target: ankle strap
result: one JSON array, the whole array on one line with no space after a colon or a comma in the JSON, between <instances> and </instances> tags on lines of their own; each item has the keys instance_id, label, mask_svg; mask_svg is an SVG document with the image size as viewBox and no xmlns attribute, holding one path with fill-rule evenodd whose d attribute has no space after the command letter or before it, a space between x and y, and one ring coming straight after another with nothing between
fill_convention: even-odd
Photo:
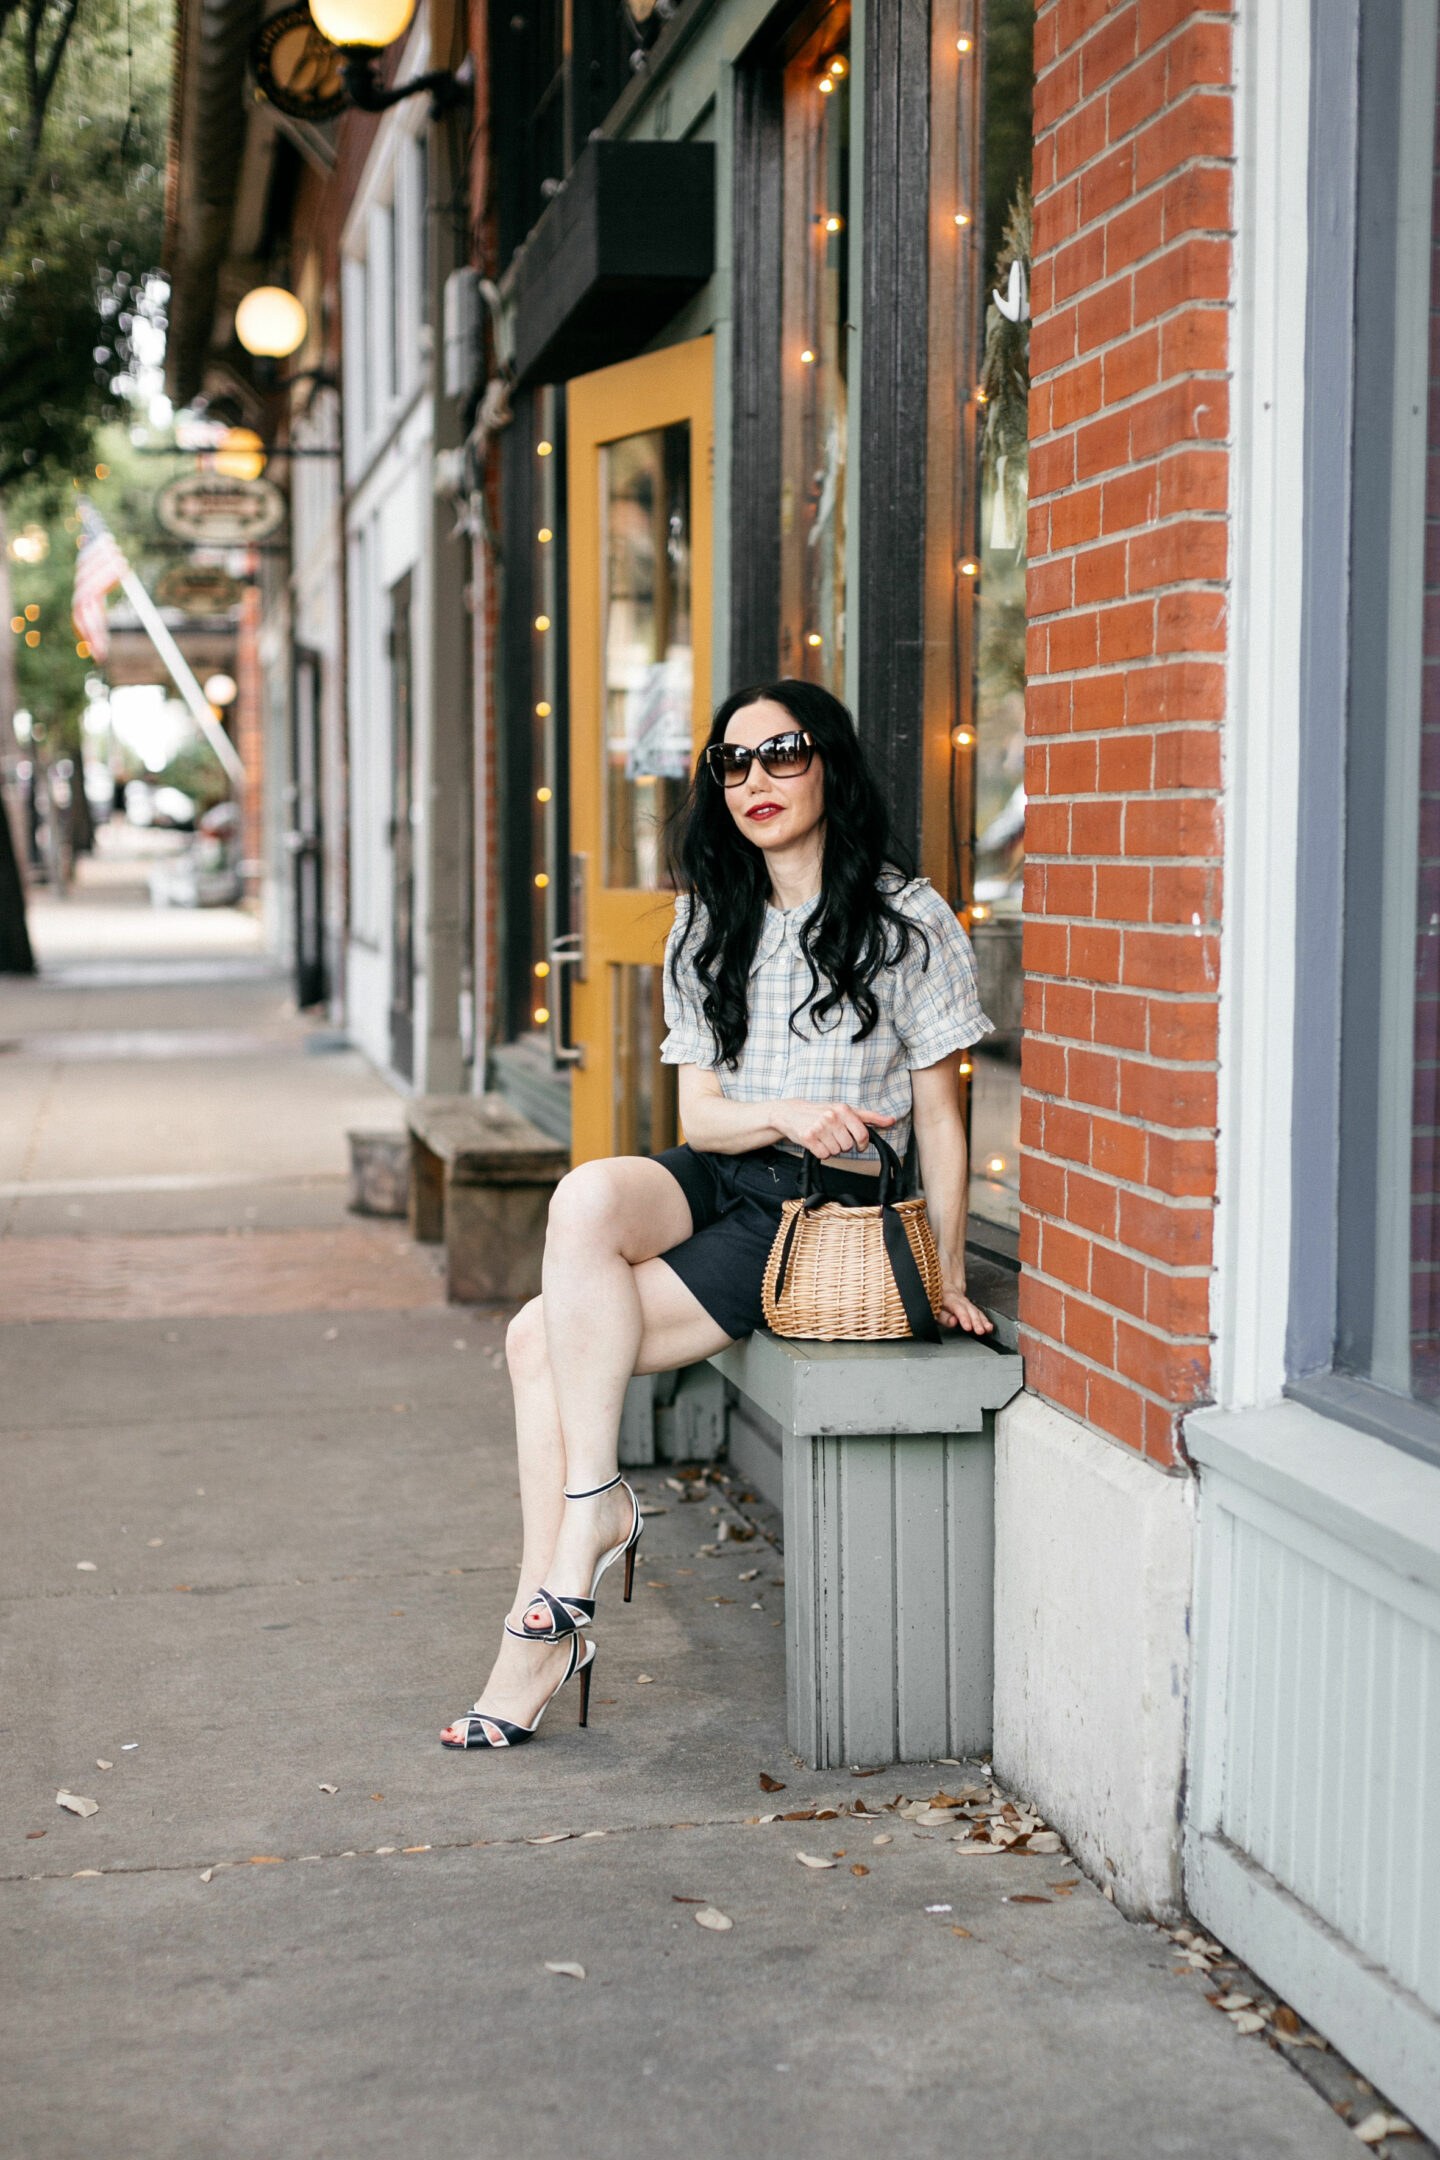
<instances>
[{"instance_id":1,"label":"ankle strap","mask_svg":"<svg viewBox=\"0 0 1440 2160\"><path fill-rule=\"evenodd\" d=\"M622 1473L617 1471L616 1475L605 1483L583 1492L571 1492L568 1488L564 1489L564 1498L578 1500L601 1495L624 1482Z\"/></svg>"}]
</instances>

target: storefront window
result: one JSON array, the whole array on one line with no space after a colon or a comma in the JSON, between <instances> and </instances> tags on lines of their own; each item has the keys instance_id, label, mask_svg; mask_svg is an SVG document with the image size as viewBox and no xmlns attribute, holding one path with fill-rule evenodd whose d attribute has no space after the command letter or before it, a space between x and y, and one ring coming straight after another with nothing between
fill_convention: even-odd
<instances>
[{"instance_id":1,"label":"storefront window","mask_svg":"<svg viewBox=\"0 0 1440 2160\"><path fill-rule=\"evenodd\" d=\"M843 697L846 625L845 454L848 410L850 82L848 5L833 7L784 70L783 116L784 239L781 366L781 565L780 672L823 684Z\"/></svg>"},{"instance_id":2,"label":"storefront window","mask_svg":"<svg viewBox=\"0 0 1440 2160\"><path fill-rule=\"evenodd\" d=\"M967 1061L972 1172L970 1200L977 1236L998 1229L1011 1252L1018 1227L1024 838L1025 581L1028 484L1029 310L1034 11L1032 0L933 0L931 39L931 217L923 868L955 906L973 941L982 1003L996 1030Z\"/></svg>"},{"instance_id":3,"label":"storefront window","mask_svg":"<svg viewBox=\"0 0 1440 2160\"><path fill-rule=\"evenodd\" d=\"M604 693L605 697L605 883L612 887L656 891L664 881L663 830L689 782L692 760L693 675L690 525L690 430L687 421L609 443L603 453L602 497L605 517Z\"/></svg>"},{"instance_id":4,"label":"storefront window","mask_svg":"<svg viewBox=\"0 0 1440 2160\"><path fill-rule=\"evenodd\" d=\"M1345 968L1341 1071L1340 1284L1336 1363L1394 1394L1440 1405L1440 394L1440 234L1435 223L1437 38L1434 6L1405 5L1369 32L1362 84L1351 559L1351 634L1346 825Z\"/></svg>"}]
</instances>

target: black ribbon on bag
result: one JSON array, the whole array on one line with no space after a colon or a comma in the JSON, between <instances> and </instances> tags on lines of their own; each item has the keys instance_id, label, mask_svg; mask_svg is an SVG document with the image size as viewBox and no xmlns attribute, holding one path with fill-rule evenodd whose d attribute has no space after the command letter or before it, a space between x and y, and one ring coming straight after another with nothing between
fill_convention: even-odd
<instances>
[{"instance_id":1,"label":"black ribbon on bag","mask_svg":"<svg viewBox=\"0 0 1440 2160\"><path fill-rule=\"evenodd\" d=\"M882 1235L888 1261L913 1339L934 1343L942 1340L903 1221L892 1203L905 1192L906 1173L893 1149L877 1131L870 1134L881 1161L878 1189ZM791 1217L781 1254L774 1293L777 1303L782 1295L796 1234L803 1215L827 1203L823 1185L825 1165L807 1149L802 1156L799 1175L802 1206Z\"/></svg>"}]
</instances>

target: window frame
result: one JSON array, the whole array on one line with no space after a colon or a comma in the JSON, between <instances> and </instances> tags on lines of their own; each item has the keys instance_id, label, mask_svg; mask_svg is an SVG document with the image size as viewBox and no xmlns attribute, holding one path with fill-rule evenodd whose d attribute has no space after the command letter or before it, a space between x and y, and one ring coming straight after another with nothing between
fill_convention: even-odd
<instances>
[{"instance_id":1,"label":"window frame","mask_svg":"<svg viewBox=\"0 0 1440 2160\"><path fill-rule=\"evenodd\" d=\"M1440 1463L1440 1410L1351 1369L1370 1356L1375 1296L1378 1128L1383 1080L1378 1028L1383 885L1373 866L1385 856L1386 759L1374 756L1374 728L1362 737L1357 684L1364 681L1371 714L1391 658L1388 591L1392 544L1392 416L1394 369L1385 358L1395 341L1398 145L1396 99L1404 62L1404 10L1361 9L1360 0L1315 0L1312 15L1301 731L1298 792L1296 978L1291 1260L1286 1340L1286 1395L1431 1463ZM1370 395L1383 370L1392 399Z\"/></svg>"}]
</instances>

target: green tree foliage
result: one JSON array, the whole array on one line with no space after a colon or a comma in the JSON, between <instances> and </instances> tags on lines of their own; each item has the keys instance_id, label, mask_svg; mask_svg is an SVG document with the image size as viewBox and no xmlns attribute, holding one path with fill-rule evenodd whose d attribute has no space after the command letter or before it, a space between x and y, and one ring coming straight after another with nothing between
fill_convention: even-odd
<instances>
[{"instance_id":1,"label":"green tree foliage","mask_svg":"<svg viewBox=\"0 0 1440 2160\"><path fill-rule=\"evenodd\" d=\"M0 495L26 476L88 468L96 425L119 414L129 351L131 296L160 262L168 59L164 0L0 0Z\"/></svg>"}]
</instances>

